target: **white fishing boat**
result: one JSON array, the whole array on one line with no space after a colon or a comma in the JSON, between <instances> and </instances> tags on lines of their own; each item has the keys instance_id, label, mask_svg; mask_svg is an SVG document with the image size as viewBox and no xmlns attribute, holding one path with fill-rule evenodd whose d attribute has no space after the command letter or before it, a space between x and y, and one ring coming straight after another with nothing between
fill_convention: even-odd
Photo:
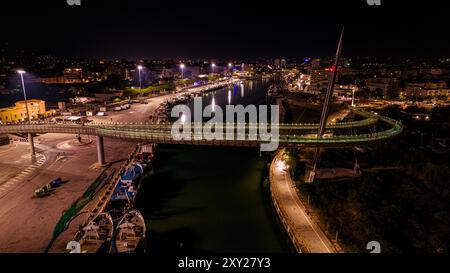
<instances>
[{"instance_id":1,"label":"white fishing boat","mask_svg":"<svg viewBox=\"0 0 450 273\"><path fill-rule=\"evenodd\" d=\"M109 213L101 213L97 216L79 231L77 237L81 237L79 241L81 249L81 253L89 253L108 252L110 248L113 236L113 221Z\"/></svg>"},{"instance_id":2,"label":"white fishing boat","mask_svg":"<svg viewBox=\"0 0 450 273\"><path fill-rule=\"evenodd\" d=\"M135 253L140 251L145 252L146 230L145 221L142 215L139 211L135 210L131 210L125 214L118 224L116 229L115 238L115 248L117 253Z\"/></svg>"}]
</instances>

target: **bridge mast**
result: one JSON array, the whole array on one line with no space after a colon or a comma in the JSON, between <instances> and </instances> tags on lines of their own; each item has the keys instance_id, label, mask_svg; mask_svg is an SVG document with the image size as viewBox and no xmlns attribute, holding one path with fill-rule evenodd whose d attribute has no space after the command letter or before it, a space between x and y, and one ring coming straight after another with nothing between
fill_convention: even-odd
<instances>
[{"instance_id":1,"label":"bridge mast","mask_svg":"<svg viewBox=\"0 0 450 273\"><path fill-rule=\"evenodd\" d=\"M334 64L331 69L332 72L329 77L329 81L328 83L327 90L320 121L318 132L318 138L322 137L326 124L327 119L328 117L330 105L333 93L337 70L338 68L339 60L341 52L343 35L344 31L344 27L342 29L339 42L336 53L335 60Z\"/></svg>"},{"instance_id":2,"label":"bridge mast","mask_svg":"<svg viewBox=\"0 0 450 273\"><path fill-rule=\"evenodd\" d=\"M320 121L317 136L317 138L321 138L323 136L329 113L329 110L334 89L334 86L336 78L342 46L343 35L344 31L344 27L343 26L341 33L338 45L336 52L334 64L331 68L331 73L329 76L329 80L328 84ZM320 150L321 149L317 148L314 156L313 167L307 179L309 183L313 182L315 175L317 163L319 159L320 154Z\"/></svg>"}]
</instances>

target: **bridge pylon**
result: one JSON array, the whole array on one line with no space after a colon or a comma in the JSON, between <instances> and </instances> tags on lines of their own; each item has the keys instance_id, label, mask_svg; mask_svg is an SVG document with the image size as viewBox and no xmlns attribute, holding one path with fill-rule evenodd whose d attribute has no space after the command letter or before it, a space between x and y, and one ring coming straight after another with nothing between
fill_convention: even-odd
<instances>
[{"instance_id":1,"label":"bridge pylon","mask_svg":"<svg viewBox=\"0 0 450 273\"><path fill-rule=\"evenodd\" d=\"M36 160L36 154L34 145L34 141L32 133L28 133L28 139L30 144L31 154L31 160L33 164Z\"/></svg>"},{"instance_id":2,"label":"bridge pylon","mask_svg":"<svg viewBox=\"0 0 450 273\"><path fill-rule=\"evenodd\" d=\"M334 64L331 69L331 72L329 76L329 81L321 115L317 136L317 138L322 138L324 133L330 108L332 98L333 94L337 71L338 69L342 46L343 37L344 31L344 26L341 31L339 42L336 51L335 59L334 60ZM314 180L317 164L319 160L320 154L320 148L317 148L314 155L313 164L312 170L309 173L307 180L308 183L312 183Z\"/></svg>"},{"instance_id":3,"label":"bridge pylon","mask_svg":"<svg viewBox=\"0 0 450 273\"><path fill-rule=\"evenodd\" d=\"M106 161L105 160L104 145L104 141L102 136L97 136L97 139L96 144L97 148L98 164L101 166L105 165Z\"/></svg>"}]
</instances>

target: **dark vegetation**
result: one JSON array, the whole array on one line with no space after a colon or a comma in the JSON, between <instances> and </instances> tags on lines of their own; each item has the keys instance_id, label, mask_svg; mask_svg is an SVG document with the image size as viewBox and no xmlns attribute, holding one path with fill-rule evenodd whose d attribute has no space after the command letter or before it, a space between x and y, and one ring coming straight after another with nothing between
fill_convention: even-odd
<instances>
[{"instance_id":1,"label":"dark vegetation","mask_svg":"<svg viewBox=\"0 0 450 273\"><path fill-rule=\"evenodd\" d=\"M435 253L450 251L450 189L449 178L450 174L448 145L450 108L433 109L430 113L431 117L429 121L419 121L409 118L404 114L418 109L401 110L394 107L386 110L383 114L402 120L405 127L405 133L399 138L375 147L366 147L366 152L356 154L362 167L363 174L360 178L354 179L316 181L312 184L299 183L300 190L305 196L309 196L311 204L318 209L321 217L331 233L339 232L339 240L346 250L352 252L365 252L367 243L374 240L380 241L383 252L406 253ZM354 160L354 151L346 149L330 149L324 153L320 164L325 167L348 164ZM294 172L297 180L301 182L305 164L297 162Z\"/></svg>"}]
</instances>

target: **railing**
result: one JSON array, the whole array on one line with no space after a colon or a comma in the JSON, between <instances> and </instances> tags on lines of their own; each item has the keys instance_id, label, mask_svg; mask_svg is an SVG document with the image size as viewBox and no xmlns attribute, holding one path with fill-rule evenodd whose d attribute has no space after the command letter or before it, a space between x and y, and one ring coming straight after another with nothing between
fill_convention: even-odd
<instances>
[{"instance_id":1,"label":"railing","mask_svg":"<svg viewBox=\"0 0 450 273\"><path fill-rule=\"evenodd\" d=\"M118 122L89 122L84 124L84 126L91 127L109 127L121 129L124 128L130 129L155 130L171 130L173 123L147 123L139 122L141 123ZM333 123L327 124L326 129L328 130L364 127L376 124L380 117L386 119L386 121L393 120L389 118L378 116L368 113L363 115L367 117L366 119L358 121ZM273 124L271 125L277 126L281 130L317 130L319 125L316 123L291 123L287 124L283 123ZM67 122L56 123L48 122L33 122L32 125L51 125L78 126L82 123L76 123L72 124ZM267 125L263 123L247 123L242 125L244 128L250 129L259 128L260 125ZM222 126L223 128L238 127L240 124L228 123L217 123L216 126ZM10 126L28 125L25 123L21 123L19 124L11 124ZM197 123L191 122L191 128L199 124ZM362 112L359 109L358 112ZM360 115L364 114L359 113Z\"/></svg>"},{"instance_id":2,"label":"railing","mask_svg":"<svg viewBox=\"0 0 450 273\"><path fill-rule=\"evenodd\" d=\"M312 124L304 124L298 123L294 124L276 123L272 124L258 123L247 123L243 124L227 123L216 123L213 125L227 129L231 128L235 129L239 128L252 129L256 129L263 125L277 126L281 130L318 130L318 124L310 123ZM108 122L104 123L86 123L86 126L93 127L103 127L135 129L148 130L165 130L170 131L173 125L172 123L121 123ZM353 128L365 127L376 124L379 118L371 117L366 119L359 121L336 123L328 124L326 130L346 129ZM195 123L193 122L189 125L193 128L199 125L205 125L202 123Z\"/></svg>"},{"instance_id":3,"label":"railing","mask_svg":"<svg viewBox=\"0 0 450 273\"><path fill-rule=\"evenodd\" d=\"M270 142L260 138L259 134L239 133L234 133L233 139L215 140L196 140L195 134L191 131L187 139L178 140L174 138L169 127L172 124L153 124L145 129L134 126L141 124L121 124L121 126L100 124L45 124L0 125L0 133L67 133L93 135L123 139L141 140L157 143L203 145L238 146L259 146L260 144ZM336 135L318 138L314 134L310 137L305 135L293 135L281 133L277 136L271 138L271 142L278 142L282 146L341 146L361 144L385 140L399 135L402 131L402 126L400 122L386 117L378 116L375 117L393 126L391 128L384 131L368 134L346 135ZM256 124L243 125L233 125L234 129L245 127L248 128L252 127L256 129ZM370 117L366 120L374 119L373 114L359 110L356 110ZM281 126L296 126L298 125L281 124Z\"/></svg>"}]
</instances>

